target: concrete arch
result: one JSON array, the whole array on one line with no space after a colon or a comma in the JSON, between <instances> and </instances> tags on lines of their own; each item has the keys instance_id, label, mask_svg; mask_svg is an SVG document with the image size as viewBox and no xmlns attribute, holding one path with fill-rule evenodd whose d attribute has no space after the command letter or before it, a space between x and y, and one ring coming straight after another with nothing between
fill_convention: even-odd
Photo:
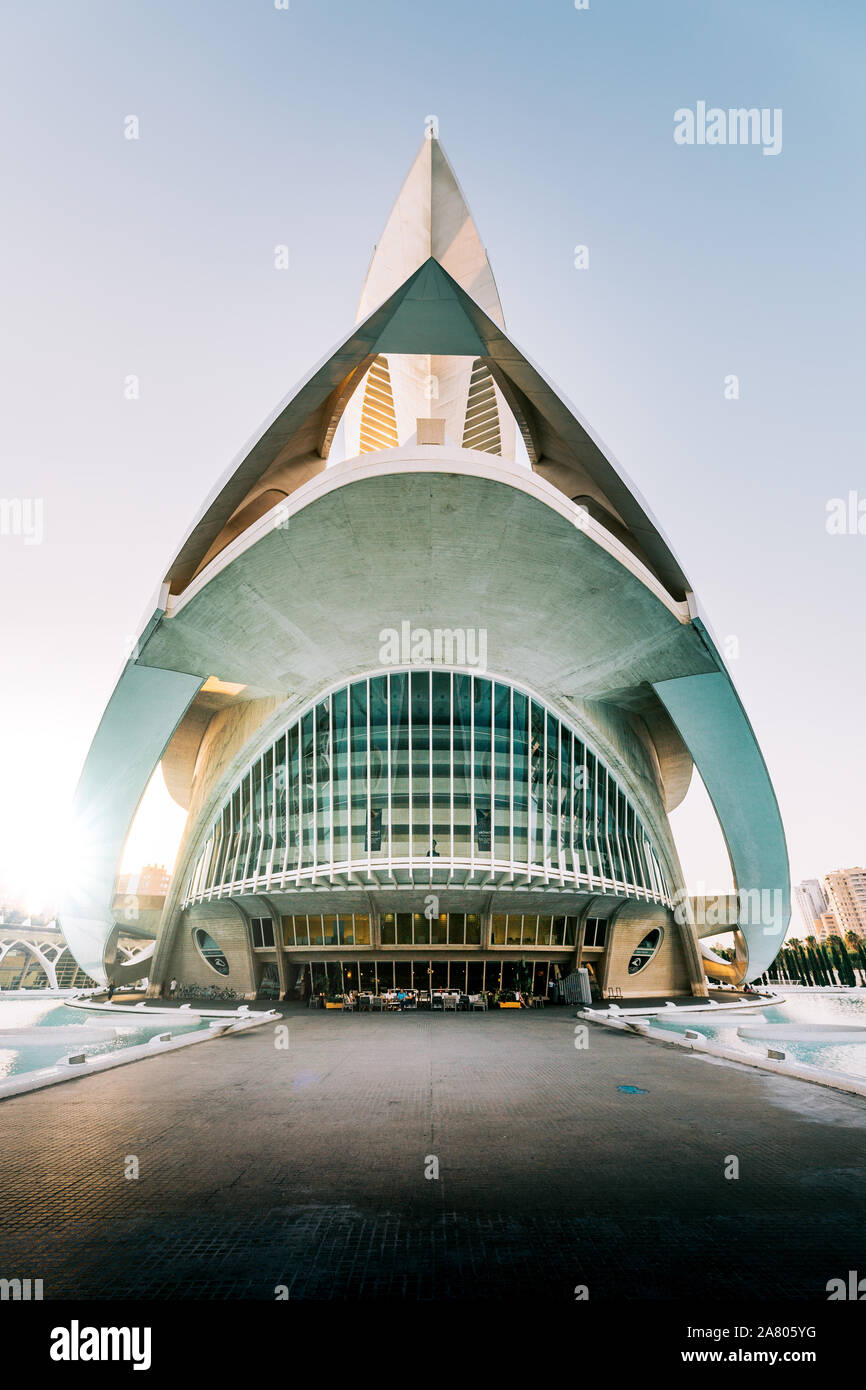
<instances>
[{"instance_id":1,"label":"concrete arch","mask_svg":"<svg viewBox=\"0 0 866 1390\"><path fill-rule=\"evenodd\" d=\"M0 966L7 955L11 954L15 949L20 949L33 958L39 961L49 981L49 987L55 991L58 987L55 967L58 955L48 956L47 951L52 950L62 953L62 948L50 947L43 949L35 943L20 938L16 938L6 942L0 943Z\"/></svg>"}]
</instances>

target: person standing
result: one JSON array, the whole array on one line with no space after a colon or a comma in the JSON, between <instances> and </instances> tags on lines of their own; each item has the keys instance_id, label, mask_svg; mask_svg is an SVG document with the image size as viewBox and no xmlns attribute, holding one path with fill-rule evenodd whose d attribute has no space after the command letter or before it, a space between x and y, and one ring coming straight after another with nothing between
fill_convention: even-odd
<instances>
[{"instance_id":1,"label":"person standing","mask_svg":"<svg viewBox=\"0 0 866 1390\"><path fill-rule=\"evenodd\" d=\"M172 978L169 988L169 996L172 1000L175 998L177 989L177 982L176 978Z\"/></svg>"}]
</instances>

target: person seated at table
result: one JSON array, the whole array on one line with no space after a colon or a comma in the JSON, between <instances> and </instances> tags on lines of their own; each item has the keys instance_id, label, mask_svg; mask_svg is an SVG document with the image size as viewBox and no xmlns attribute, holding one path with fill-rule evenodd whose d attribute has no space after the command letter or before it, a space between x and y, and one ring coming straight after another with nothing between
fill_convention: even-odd
<instances>
[{"instance_id":1,"label":"person seated at table","mask_svg":"<svg viewBox=\"0 0 866 1390\"><path fill-rule=\"evenodd\" d=\"M396 996L399 1010L403 1011L406 998L405 990L399 989Z\"/></svg>"}]
</instances>

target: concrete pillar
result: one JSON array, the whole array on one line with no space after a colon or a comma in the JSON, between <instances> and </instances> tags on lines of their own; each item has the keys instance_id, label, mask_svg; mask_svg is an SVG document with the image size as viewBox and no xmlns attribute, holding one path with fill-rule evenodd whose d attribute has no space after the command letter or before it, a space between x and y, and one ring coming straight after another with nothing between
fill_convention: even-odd
<instances>
[{"instance_id":1,"label":"concrete pillar","mask_svg":"<svg viewBox=\"0 0 866 1390\"><path fill-rule=\"evenodd\" d=\"M261 901L266 907L271 917L274 929L274 943L280 991L280 1000L286 1000L289 996L289 990L287 960L283 942L283 937L281 916L271 899L263 895L259 895Z\"/></svg>"}]
</instances>

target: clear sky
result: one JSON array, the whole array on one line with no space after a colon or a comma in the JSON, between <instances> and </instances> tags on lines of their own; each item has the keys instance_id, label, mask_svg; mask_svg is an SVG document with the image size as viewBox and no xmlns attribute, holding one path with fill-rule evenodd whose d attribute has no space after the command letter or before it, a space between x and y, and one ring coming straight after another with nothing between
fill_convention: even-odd
<instances>
[{"instance_id":1,"label":"clear sky","mask_svg":"<svg viewBox=\"0 0 866 1390\"><path fill-rule=\"evenodd\" d=\"M720 642L737 639L731 669L764 751L781 802L795 880L864 861L864 588L866 535L828 535L825 512L831 498L864 497L864 167L866 11L858 0L594 0L582 11L570 0L449 0L421 6L394 0L293 0L287 12L268 0L91 0L87 2L5 5L0 40L2 227L0 342L0 496L42 505L42 544L28 544L8 518L0 542L3 617L0 830L0 891L28 892L36 907L62 864L59 826L94 730L159 579L205 495L272 407L351 325L370 253L432 113L488 248L511 334L583 412L645 496L680 557ZM771 157L758 146L676 145L673 112L697 105L782 109L782 152ZM729 886L724 850L698 787L674 821L690 885ZM170 860L182 816L157 787L126 861ZM274 270L276 244L290 246L290 269ZM589 269L574 269L576 245L589 247ZM725 400L725 377L739 377L739 400ZM138 117L140 139L124 138L127 116ZM124 398L129 375L140 379L140 399Z\"/></svg>"}]
</instances>

